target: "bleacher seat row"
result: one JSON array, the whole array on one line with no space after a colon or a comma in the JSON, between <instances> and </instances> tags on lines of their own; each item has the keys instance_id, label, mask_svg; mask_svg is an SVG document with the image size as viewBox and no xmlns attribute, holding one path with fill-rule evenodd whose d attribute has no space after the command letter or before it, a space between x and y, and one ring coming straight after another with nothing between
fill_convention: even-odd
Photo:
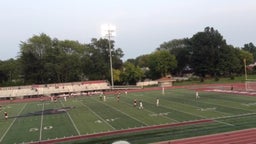
<instances>
[{"instance_id":1,"label":"bleacher seat row","mask_svg":"<svg viewBox=\"0 0 256 144\"><path fill-rule=\"evenodd\" d=\"M108 82L103 80L99 80L97 81L88 81L82 82L62 83L53 84L41 85L22 86L14 87L1 87L0 92L0 98L23 97L26 96L49 95L58 94L69 93L79 93L93 91L97 91L106 90L110 89L110 86Z\"/></svg>"}]
</instances>

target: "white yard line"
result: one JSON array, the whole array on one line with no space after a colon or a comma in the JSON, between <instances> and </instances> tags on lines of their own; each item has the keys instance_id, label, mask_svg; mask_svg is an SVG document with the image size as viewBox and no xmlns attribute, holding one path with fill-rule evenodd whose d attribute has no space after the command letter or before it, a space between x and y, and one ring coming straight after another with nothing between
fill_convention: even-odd
<instances>
[{"instance_id":1,"label":"white yard line","mask_svg":"<svg viewBox=\"0 0 256 144\"><path fill-rule=\"evenodd\" d=\"M180 122L176 120L168 117L166 116L161 116L163 117L170 120L177 122ZM143 110L147 111L152 114L154 114L156 113L147 109L145 109ZM129 102L124 101L123 102L128 104L128 105L132 106L134 105L127 103Z\"/></svg>"},{"instance_id":2,"label":"white yard line","mask_svg":"<svg viewBox=\"0 0 256 144\"><path fill-rule=\"evenodd\" d=\"M170 108L172 109L180 112L185 113L196 116L198 116L205 119L212 119L217 122L220 123L225 124L230 126L234 126L235 125L225 122L223 122L219 120L212 118L205 117L201 115L195 114L188 112L183 111L175 109L176 108ZM163 107L165 107L164 105ZM167 106L166 108L168 108Z\"/></svg>"},{"instance_id":3,"label":"white yard line","mask_svg":"<svg viewBox=\"0 0 256 144\"><path fill-rule=\"evenodd\" d=\"M175 109L177 108L169 107L161 105L160 107L164 107L165 108L170 109L183 113L195 116L200 117L206 119L204 118L208 118L207 117L197 114L195 114L181 110ZM151 102L151 104L152 104L152 103Z\"/></svg>"},{"instance_id":4,"label":"white yard line","mask_svg":"<svg viewBox=\"0 0 256 144\"><path fill-rule=\"evenodd\" d=\"M128 114L121 111L114 107L112 107L112 106L107 104L103 102L100 103L102 103L107 106L108 106L117 111L135 120L147 126L149 125L145 123L132 116L128 115Z\"/></svg>"},{"instance_id":5,"label":"white yard line","mask_svg":"<svg viewBox=\"0 0 256 144\"><path fill-rule=\"evenodd\" d=\"M43 104L41 116L40 131L39 140L40 142L42 139L42 135L43 123L44 109L44 102Z\"/></svg>"},{"instance_id":6,"label":"white yard line","mask_svg":"<svg viewBox=\"0 0 256 144\"><path fill-rule=\"evenodd\" d=\"M197 108L202 108L194 105L192 105L184 103L174 102L172 103L177 103L183 105L185 105ZM214 111L217 113L218 113L226 115L230 115L230 113L223 112L216 110ZM181 99L186 101L188 100L183 98L177 97L174 98ZM197 102L202 103L204 102L197 101ZM196 100L191 100L194 101ZM170 101L169 99L168 101Z\"/></svg>"},{"instance_id":7,"label":"white yard line","mask_svg":"<svg viewBox=\"0 0 256 144\"><path fill-rule=\"evenodd\" d=\"M70 115L67 111L66 112L72 123L78 134L79 135L81 135L80 132L77 127ZM62 107L63 106L64 108L64 105L61 100Z\"/></svg>"},{"instance_id":8,"label":"white yard line","mask_svg":"<svg viewBox=\"0 0 256 144\"><path fill-rule=\"evenodd\" d=\"M248 111L255 111L253 110L246 109L242 108L239 108L237 107L224 105L216 103L201 101L198 102L201 103L208 104L222 106L222 107L226 107L230 108L243 110ZM220 100L224 102L230 102L227 100L222 100L224 99ZM212 98L208 96L209 99L213 99L216 100L216 98ZM177 98L185 100L187 99L176 97L174 98ZM235 102L231 101L234 103L237 103ZM195 101L194 99L193 101ZM203 96L202 97L203 99Z\"/></svg>"},{"instance_id":9,"label":"white yard line","mask_svg":"<svg viewBox=\"0 0 256 144\"><path fill-rule=\"evenodd\" d=\"M8 128L3 135L0 140L0 144L1 143L3 139L6 135L7 133L14 123L16 121L17 117L12 121L11 125L8 127ZM18 114L19 116L21 113L25 108L27 104L27 102L23 107Z\"/></svg>"},{"instance_id":10,"label":"white yard line","mask_svg":"<svg viewBox=\"0 0 256 144\"><path fill-rule=\"evenodd\" d=\"M97 117L107 124L109 126L114 130L116 130L114 127L105 120L95 112L89 107L88 106L81 102L80 103L90 111Z\"/></svg>"},{"instance_id":11,"label":"white yard line","mask_svg":"<svg viewBox=\"0 0 256 144\"><path fill-rule=\"evenodd\" d=\"M214 103L204 102L200 102L202 103L214 105L216 105L220 106L234 109L238 109L246 111L250 112L248 111L252 111L254 110L250 110L242 108L235 107L231 106L227 106L220 104Z\"/></svg>"}]
</instances>

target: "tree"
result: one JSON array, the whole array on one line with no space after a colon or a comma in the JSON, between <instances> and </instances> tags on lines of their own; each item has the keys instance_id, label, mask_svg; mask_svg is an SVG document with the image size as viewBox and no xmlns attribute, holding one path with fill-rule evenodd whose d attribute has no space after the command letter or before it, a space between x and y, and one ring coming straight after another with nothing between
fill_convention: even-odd
<instances>
[{"instance_id":1,"label":"tree","mask_svg":"<svg viewBox=\"0 0 256 144\"><path fill-rule=\"evenodd\" d=\"M238 50L237 52L237 56L240 60L241 65L244 66L244 60L246 60L246 63L247 65L253 63L253 54L247 51L242 50Z\"/></svg>"},{"instance_id":2,"label":"tree","mask_svg":"<svg viewBox=\"0 0 256 144\"><path fill-rule=\"evenodd\" d=\"M25 83L45 83L45 74L44 61L44 57L48 48L49 50L52 46L52 42L50 37L45 34L40 34L40 36L34 36L31 38L26 42L22 42L20 45L21 53L20 58L23 72L22 72L24 77Z\"/></svg>"},{"instance_id":3,"label":"tree","mask_svg":"<svg viewBox=\"0 0 256 144\"><path fill-rule=\"evenodd\" d=\"M203 77L207 76L205 75L215 76L219 75L219 70L218 65L220 62L220 48L226 46L226 43L222 36L218 31L213 29L213 28L206 27L204 31L203 32L199 32L193 36L190 40L191 48L190 52L191 54L191 65L196 75Z\"/></svg>"},{"instance_id":4,"label":"tree","mask_svg":"<svg viewBox=\"0 0 256 144\"><path fill-rule=\"evenodd\" d=\"M12 59L8 59L10 60L0 61L0 83L1 83L5 85L9 85L11 84L16 85L18 83L19 85L20 81L19 77L20 75L20 65L18 60Z\"/></svg>"},{"instance_id":5,"label":"tree","mask_svg":"<svg viewBox=\"0 0 256 144\"><path fill-rule=\"evenodd\" d=\"M238 50L239 52L239 49L235 49L232 45L228 45L221 47L220 50L219 62L218 67L220 75L228 76L232 78L233 78L235 73L240 73L243 66L242 64L241 66L241 61L238 56L236 51Z\"/></svg>"},{"instance_id":6,"label":"tree","mask_svg":"<svg viewBox=\"0 0 256 144\"><path fill-rule=\"evenodd\" d=\"M250 44L245 44L243 48L242 49L251 53L252 53L254 60L255 63L256 59L256 45L255 47L253 43L248 43Z\"/></svg>"},{"instance_id":7,"label":"tree","mask_svg":"<svg viewBox=\"0 0 256 144\"><path fill-rule=\"evenodd\" d=\"M36 83L39 84L59 82L67 82L76 81L80 80L82 74L81 63L81 58L84 53L85 47L77 41L73 41L69 40L60 41L57 39L52 39L45 34L41 34L38 36L34 36L26 42L22 42L20 46L21 51L20 58L22 68L22 72L26 84Z\"/></svg>"},{"instance_id":8,"label":"tree","mask_svg":"<svg viewBox=\"0 0 256 144\"><path fill-rule=\"evenodd\" d=\"M124 65L123 69L120 76L124 84L136 84L136 82L140 81L144 74L142 70L137 66L136 66L133 64L129 62L125 62Z\"/></svg>"},{"instance_id":9,"label":"tree","mask_svg":"<svg viewBox=\"0 0 256 144\"><path fill-rule=\"evenodd\" d=\"M110 81L110 64L109 59L110 61L109 54L109 41L106 39L99 39L93 38L90 44L86 45L87 49L87 53L83 56L83 70L87 78L88 77L90 79L109 79ZM112 59L112 65L114 69L119 69L121 68L123 64L121 59L123 56L123 52L120 48L114 49L114 41L111 41Z\"/></svg>"},{"instance_id":10,"label":"tree","mask_svg":"<svg viewBox=\"0 0 256 144\"><path fill-rule=\"evenodd\" d=\"M176 59L174 55L170 54L170 52L165 50L161 50L153 53L149 56L149 67L152 79L153 78L158 78L163 77L169 74L171 74L171 71L175 69L177 65L177 63Z\"/></svg>"},{"instance_id":11,"label":"tree","mask_svg":"<svg viewBox=\"0 0 256 144\"><path fill-rule=\"evenodd\" d=\"M177 66L175 70L173 71L179 75L183 75L182 74L185 68L189 66L190 55L189 52L189 40L186 38L183 39L175 39L168 42L163 42L165 43L161 44L159 48L156 49L159 50L167 50L176 57L177 62Z\"/></svg>"}]
</instances>

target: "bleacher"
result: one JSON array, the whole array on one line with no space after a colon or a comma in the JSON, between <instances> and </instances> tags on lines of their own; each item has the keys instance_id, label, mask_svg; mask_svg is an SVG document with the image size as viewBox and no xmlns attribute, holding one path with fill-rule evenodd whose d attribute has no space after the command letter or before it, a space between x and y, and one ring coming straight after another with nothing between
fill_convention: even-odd
<instances>
[{"instance_id":1,"label":"bleacher","mask_svg":"<svg viewBox=\"0 0 256 144\"><path fill-rule=\"evenodd\" d=\"M98 80L96 81L87 81L81 82L61 83L50 84L38 85L23 86L7 87L0 87L0 99L9 98L13 98L17 97L22 98L32 96L44 96L59 95L77 93L84 93L98 91L103 91L108 90L111 88L108 82L104 80Z\"/></svg>"}]
</instances>

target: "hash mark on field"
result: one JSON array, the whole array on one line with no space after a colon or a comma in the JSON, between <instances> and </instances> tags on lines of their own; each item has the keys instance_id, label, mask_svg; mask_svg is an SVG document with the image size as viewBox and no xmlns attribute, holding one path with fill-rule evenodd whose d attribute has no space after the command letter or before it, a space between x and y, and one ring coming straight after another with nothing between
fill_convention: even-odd
<instances>
[{"instance_id":1,"label":"hash mark on field","mask_svg":"<svg viewBox=\"0 0 256 144\"><path fill-rule=\"evenodd\" d=\"M149 124L145 124L147 123L141 121L136 118L131 116L126 113L125 113L110 105L103 102L100 102L104 104L104 105L108 105L106 106L110 107L115 110L133 119L147 126Z\"/></svg>"},{"instance_id":2,"label":"hash mark on field","mask_svg":"<svg viewBox=\"0 0 256 144\"><path fill-rule=\"evenodd\" d=\"M40 130L39 141L43 140L42 139L42 129L43 123L44 109L44 103L42 107L41 120Z\"/></svg>"},{"instance_id":3,"label":"hash mark on field","mask_svg":"<svg viewBox=\"0 0 256 144\"><path fill-rule=\"evenodd\" d=\"M80 102L82 105L88 109L90 110L88 111L90 111L96 116L104 122L114 130L116 130L113 126L106 121L100 116L89 107L85 104L81 102Z\"/></svg>"},{"instance_id":4,"label":"hash mark on field","mask_svg":"<svg viewBox=\"0 0 256 144\"><path fill-rule=\"evenodd\" d=\"M80 132L75 124L73 120L67 110L66 112L72 123L74 127L78 134L79 136L80 134ZM61 102L62 106L65 107L62 101Z\"/></svg>"},{"instance_id":5,"label":"hash mark on field","mask_svg":"<svg viewBox=\"0 0 256 144\"><path fill-rule=\"evenodd\" d=\"M179 121L174 119L167 116L163 116L165 115L161 116L163 117L170 120L177 122L179 122ZM147 109L144 109L144 111L146 111L150 113L151 113L151 115L155 114L156 113ZM123 102L126 103L131 106L133 107L133 105L125 101Z\"/></svg>"},{"instance_id":6,"label":"hash mark on field","mask_svg":"<svg viewBox=\"0 0 256 144\"><path fill-rule=\"evenodd\" d=\"M3 135L0 140L0 144L1 143L3 139L6 135L7 133L14 123L16 121L17 117L12 121L11 125L8 127L8 128ZM23 110L24 110L27 105L27 102L23 107L18 114L19 116Z\"/></svg>"}]
</instances>

